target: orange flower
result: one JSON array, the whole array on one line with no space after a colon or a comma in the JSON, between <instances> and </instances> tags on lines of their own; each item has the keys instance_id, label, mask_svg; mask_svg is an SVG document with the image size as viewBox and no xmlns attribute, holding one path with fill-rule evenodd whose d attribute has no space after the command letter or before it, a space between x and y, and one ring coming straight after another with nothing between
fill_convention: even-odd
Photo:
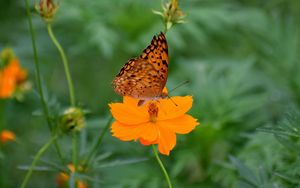
<instances>
[{"instance_id":1,"label":"orange flower","mask_svg":"<svg viewBox=\"0 0 300 188\"><path fill-rule=\"evenodd\" d=\"M8 64L3 67L5 68L0 69L0 98L8 98L12 96L17 86L23 83L27 76L27 74L26 70L22 69L17 58L11 58L13 59L9 60Z\"/></svg>"},{"instance_id":2,"label":"orange flower","mask_svg":"<svg viewBox=\"0 0 300 188\"><path fill-rule=\"evenodd\" d=\"M6 130L4 130L0 132L0 143L4 144L9 141L14 141L16 137L14 133L12 131Z\"/></svg>"},{"instance_id":3,"label":"orange flower","mask_svg":"<svg viewBox=\"0 0 300 188\"><path fill-rule=\"evenodd\" d=\"M123 141L139 140L142 145L158 144L159 152L165 155L169 155L170 152L176 144L176 133L181 134L186 134L192 131L199 123L192 116L185 114L192 106L193 97L189 96L181 97L177 96L170 99L160 99L156 101L152 101L148 102L142 106L138 107L138 100L128 97L124 97L123 103L113 103L109 104L113 116L116 120L112 125L111 132L112 130L113 135Z\"/></svg>"},{"instance_id":4,"label":"orange flower","mask_svg":"<svg viewBox=\"0 0 300 188\"><path fill-rule=\"evenodd\" d=\"M57 174L56 181L57 183L59 188L65 188L69 187L68 184L69 179L69 175L67 173L63 172L61 172L61 174L60 172L58 176ZM83 181L79 180L76 180L77 188L88 188L87 183ZM75 172L75 168L73 164L69 164L68 167L69 170L73 173Z\"/></svg>"}]
</instances>

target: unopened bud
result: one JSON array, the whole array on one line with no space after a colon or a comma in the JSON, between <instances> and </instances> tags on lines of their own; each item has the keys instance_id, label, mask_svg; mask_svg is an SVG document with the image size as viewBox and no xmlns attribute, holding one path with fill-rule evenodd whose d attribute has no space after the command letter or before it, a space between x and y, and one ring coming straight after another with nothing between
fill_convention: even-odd
<instances>
[{"instance_id":1,"label":"unopened bud","mask_svg":"<svg viewBox=\"0 0 300 188\"><path fill-rule=\"evenodd\" d=\"M181 10L179 6L177 1L173 1L168 3L167 3L162 6L162 11L153 11L153 13L158 15L162 17L165 24L167 30L168 30L174 25L178 23L184 23L184 18L185 16Z\"/></svg>"},{"instance_id":2,"label":"unopened bud","mask_svg":"<svg viewBox=\"0 0 300 188\"><path fill-rule=\"evenodd\" d=\"M83 128L85 124L85 120L84 113L82 110L82 109L75 107L71 107L67 109L66 109L63 114L61 120L62 130L65 132L74 131L72 130L79 131Z\"/></svg>"},{"instance_id":3,"label":"unopened bud","mask_svg":"<svg viewBox=\"0 0 300 188\"><path fill-rule=\"evenodd\" d=\"M3 49L1 53L0 64L0 68L2 68L6 66L10 61L12 59L15 57L13 50L10 48L7 48Z\"/></svg>"},{"instance_id":4,"label":"unopened bud","mask_svg":"<svg viewBox=\"0 0 300 188\"><path fill-rule=\"evenodd\" d=\"M44 21L48 23L52 21L56 13L59 6L58 2L54 0L40 0L39 4L36 4L36 9Z\"/></svg>"}]
</instances>

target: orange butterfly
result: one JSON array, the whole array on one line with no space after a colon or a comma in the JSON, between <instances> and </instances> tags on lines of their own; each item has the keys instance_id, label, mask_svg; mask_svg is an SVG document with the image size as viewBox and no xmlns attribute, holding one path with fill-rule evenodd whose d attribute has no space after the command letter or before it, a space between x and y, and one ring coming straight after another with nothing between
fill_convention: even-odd
<instances>
[{"instance_id":1,"label":"orange butterfly","mask_svg":"<svg viewBox=\"0 0 300 188\"><path fill-rule=\"evenodd\" d=\"M122 68L112 83L114 91L118 94L122 96L128 96L133 98L140 99L138 106L143 104L146 100L153 100L166 97L168 95L163 92L167 79L168 75L168 48L166 39L162 31L158 36L154 36L149 46L143 50L143 53L138 57L129 60Z\"/></svg>"}]
</instances>

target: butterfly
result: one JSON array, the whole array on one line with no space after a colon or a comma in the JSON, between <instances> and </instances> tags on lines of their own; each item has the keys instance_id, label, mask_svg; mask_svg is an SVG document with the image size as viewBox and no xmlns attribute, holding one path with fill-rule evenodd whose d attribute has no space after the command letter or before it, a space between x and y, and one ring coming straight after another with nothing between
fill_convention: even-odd
<instances>
[{"instance_id":1,"label":"butterfly","mask_svg":"<svg viewBox=\"0 0 300 188\"><path fill-rule=\"evenodd\" d=\"M167 80L168 74L168 47L167 43L166 38L162 32L158 35L153 37L151 44L144 49L141 55L135 58L131 59L123 66L118 74L112 83L114 91L118 94L122 96L127 96L138 99L140 100L137 106L141 106L146 101L151 100L155 100L160 98L164 98L168 95L163 91Z\"/></svg>"}]
</instances>

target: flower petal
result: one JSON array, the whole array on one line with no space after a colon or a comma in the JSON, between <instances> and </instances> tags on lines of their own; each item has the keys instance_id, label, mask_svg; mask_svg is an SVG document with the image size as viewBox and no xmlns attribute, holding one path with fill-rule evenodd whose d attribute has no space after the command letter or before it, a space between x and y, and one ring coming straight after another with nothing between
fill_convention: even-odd
<instances>
[{"instance_id":1,"label":"flower petal","mask_svg":"<svg viewBox=\"0 0 300 188\"><path fill-rule=\"evenodd\" d=\"M5 143L9 141L14 141L16 138L16 134L15 136L14 132L8 130L4 130L0 132L0 143Z\"/></svg>"},{"instance_id":2,"label":"flower petal","mask_svg":"<svg viewBox=\"0 0 300 188\"><path fill-rule=\"evenodd\" d=\"M176 143L176 134L174 132L164 128L165 127L159 126L158 125L160 133L158 140L158 148L160 153L165 155L169 155L170 151L171 150L175 147Z\"/></svg>"},{"instance_id":3,"label":"flower petal","mask_svg":"<svg viewBox=\"0 0 300 188\"><path fill-rule=\"evenodd\" d=\"M158 103L159 109L157 121L172 119L180 116L184 114L192 107L192 103L193 101L192 96L188 96L182 97L179 96L175 97L171 97L171 99L160 99Z\"/></svg>"},{"instance_id":4,"label":"flower petal","mask_svg":"<svg viewBox=\"0 0 300 188\"><path fill-rule=\"evenodd\" d=\"M172 131L176 133L182 134L186 134L190 132L199 124L196 119L189 115L185 114L181 116L180 117L163 121L157 122L159 126L163 127Z\"/></svg>"},{"instance_id":5,"label":"flower petal","mask_svg":"<svg viewBox=\"0 0 300 188\"><path fill-rule=\"evenodd\" d=\"M144 108L146 107L141 107L130 105L127 103L111 103L110 105L109 103L110 110L114 118L118 121L125 124L130 125L134 125L147 122L148 121L149 121L148 113L143 112L143 110L138 108Z\"/></svg>"},{"instance_id":6,"label":"flower petal","mask_svg":"<svg viewBox=\"0 0 300 188\"><path fill-rule=\"evenodd\" d=\"M132 126L125 125L117 121L116 121L112 124L111 131L113 133L112 136L119 138L119 139L124 141L137 140L135 139L139 138L140 132L139 125L130 125Z\"/></svg>"},{"instance_id":7,"label":"flower petal","mask_svg":"<svg viewBox=\"0 0 300 188\"><path fill-rule=\"evenodd\" d=\"M0 72L0 98L6 98L10 97L13 93L14 92L16 83L15 82L15 78L14 78L10 75L3 73L2 75Z\"/></svg>"},{"instance_id":8,"label":"flower petal","mask_svg":"<svg viewBox=\"0 0 300 188\"><path fill-rule=\"evenodd\" d=\"M158 134L157 127L150 123L144 123L136 125L129 125L123 124L117 121L112 124L111 132L112 131L113 132L113 136L114 136L124 141L137 140L138 138L142 138L144 140L148 142L152 142L156 140L157 140Z\"/></svg>"},{"instance_id":9,"label":"flower petal","mask_svg":"<svg viewBox=\"0 0 300 188\"><path fill-rule=\"evenodd\" d=\"M142 145L147 146L151 145L152 144L157 144L157 142L159 141L155 140L151 142L145 140L141 138L139 140Z\"/></svg>"},{"instance_id":10,"label":"flower petal","mask_svg":"<svg viewBox=\"0 0 300 188\"><path fill-rule=\"evenodd\" d=\"M124 96L123 99L123 103L127 105L136 106L138 106L138 101L140 100L136 99L132 98L133 97Z\"/></svg>"},{"instance_id":11,"label":"flower petal","mask_svg":"<svg viewBox=\"0 0 300 188\"><path fill-rule=\"evenodd\" d=\"M157 126L153 125L155 124L149 123L145 123L147 124L143 124L141 128L142 129L141 131L140 138L141 138L146 141L151 142L155 141L156 139L157 141L158 133Z\"/></svg>"}]
</instances>

